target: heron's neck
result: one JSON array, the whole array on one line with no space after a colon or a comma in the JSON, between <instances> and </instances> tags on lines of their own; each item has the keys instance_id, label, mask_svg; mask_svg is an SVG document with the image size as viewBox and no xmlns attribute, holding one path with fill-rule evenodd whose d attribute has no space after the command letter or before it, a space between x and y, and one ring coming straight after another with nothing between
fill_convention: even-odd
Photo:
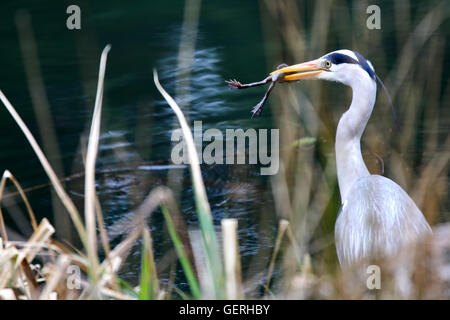
<instances>
[{"instance_id":1,"label":"heron's neck","mask_svg":"<svg viewBox=\"0 0 450 320\"><path fill-rule=\"evenodd\" d=\"M341 117L337 128L335 145L338 180L342 204L347 198L349 189L357 179L370 175L362 156L360 145L360 140L373 109L376 97L376 82L371 80L361 79L361 81L354 81L351 85L353 92L352 102L348 110Z\"/></svg>"}]
</instances>

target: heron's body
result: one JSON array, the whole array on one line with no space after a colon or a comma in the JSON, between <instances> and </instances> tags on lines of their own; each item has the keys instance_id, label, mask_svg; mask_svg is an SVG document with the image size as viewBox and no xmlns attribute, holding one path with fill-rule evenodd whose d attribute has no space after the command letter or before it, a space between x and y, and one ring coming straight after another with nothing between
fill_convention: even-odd
<instances>
[{"instance_id":1,"label":"heron's body","mask_svg":"<svg viewBox=\"0 0 450 320\"><path fill-rule=\"evenodd\" d=\"M313 61L280 69L273 73L284 73L283 81L291 81L310 78L327 80L340 82L351 87L353 91L352 103L349 108L341 117L337 129L335 147L338 180L342 203L342 207L335 226L335 237L337 252L341 266L345 267L369 259L393 255L404 246L424 238L431 230L423 215L409 196L399 185L385 177L370 174L364 162L361 151L360 144L361 137L372 112L376 99L376 74L371 64L362 57L359 53L348 50L338 50Z\"/></svg>"},{"instance_id":2,"label":"heron's body","mask_svg":"<svg viewBox=\"0 0 450 320\"><path fill-rule=\"evenodd\" d=\"M344 201L335 226L335 235L337 254L342 267L351 266L367 259L376 259L382 256L392 257L403 247L425 237L431 230L423 215L409 196L399 185L387 178L377 175L370 175L360 178L350 187L349 192L350 196Z\"/></svg>"}]
</instances>

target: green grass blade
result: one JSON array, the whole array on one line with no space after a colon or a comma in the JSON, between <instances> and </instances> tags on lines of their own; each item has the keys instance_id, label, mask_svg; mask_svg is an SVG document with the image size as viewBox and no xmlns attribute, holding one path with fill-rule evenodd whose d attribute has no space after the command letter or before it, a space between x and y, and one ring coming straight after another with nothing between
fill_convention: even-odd
<instances>
[{"instance_id":1,"label":"green grass blade","mask_svg":"<svg viewBox=\"0 0 450 320\"><path fill-rule=\"evenodd\" d=\"M220 259L219 248L215 232L209 203L207 197L204 183L202 178L199 161L192 133L182 112L178 105L168 93L164 89L160 84L156 70L154 70L154 81L157 88L175 113L179 121L187 147L193 185L196 207L201 229L204 246L206 250L206 261L209 272L209 276L214 285L216 298L219 299L225 296L223 267Z\"/></svg>"},{"instance_id":2,"label":"green grass blade","mask_svg":"<svg viewBox=\"0 0 450 320\"><path fill-rule=\"evenodd\" d=\"M131 285L125 280L119 277L117 277L117 280L121 290L122 290L124 294L127 294L135 298L139 298L139 296Z\"/></svg>"},{"instance_id":3,"label":"green grass blade","mask_svg":"<svg viewBox=\"0 0 450 320\"><path fill-rule=\"evenodd\" d=\"M161 207L163 215L166 221L166 223L169 233L174 245L186 277L189 285L191 289L192 294L195 299L200 299L201 295L200 288L194 272L187 255L185 251L182 243L176 232L174 224L170 214L166 207L167 206L162 205Z\"/></svg>"},{"instance_id":4,"label":"green grass blade","mask_svg":"<svg viewBox=\"0 0 450 320\"><path fill-rule=\"evenodd\" d=\"M142 236L143 240L143 245L141 263L140 291L139 296L139 300L151 300L155 299L157 294L159 290L158 285L158 281L156 272L156 268L152 253L153 248L152 247L151 235L147 228L144 231Z\"/></svg>"}]
</instances>

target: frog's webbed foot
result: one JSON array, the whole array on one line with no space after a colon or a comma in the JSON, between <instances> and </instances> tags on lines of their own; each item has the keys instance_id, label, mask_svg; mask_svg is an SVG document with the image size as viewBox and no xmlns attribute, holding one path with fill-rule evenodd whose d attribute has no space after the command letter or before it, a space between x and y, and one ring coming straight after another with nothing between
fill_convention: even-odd
<instances>
[{"instance_id":1,"label":"frog's webbed foot","mask_svg":"<svg viewBox=\"0 0 450 320\"><path fill-rule=\"evenodd\" d=\"M230 89L241 89L243 85L238 81L234 79L233 80L229 80L225 81L228 85Z\"/></svg>"},{"instance_id":2,"label":"frog's webbed foot","mask_svg":"<svg viewBox=\"0 0 450 320\"><path fill-rule=\"evenodd\" d=\"M263 109L264 105L268 98L276 82L271 82L271 83L268 89L263 98L252 110L252 119L255 115L258 116L261 114L261 113Z\"/></svg>"}]
</instances>

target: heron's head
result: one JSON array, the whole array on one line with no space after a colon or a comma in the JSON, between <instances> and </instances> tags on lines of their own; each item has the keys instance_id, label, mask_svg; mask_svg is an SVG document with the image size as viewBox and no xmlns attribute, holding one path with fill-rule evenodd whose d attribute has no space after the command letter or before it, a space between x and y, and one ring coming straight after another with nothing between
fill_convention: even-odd
<instances>
[{"instance_id":1,"label":"heron's head","mask_svg":"<svg viewBox=\"0 0 450 320\"><path fill-rule=\"evenodd\" d=\"M360 53L350 50L344 49L329 53L315 60L282 68L272 72L271 74L281 73L283 75L282 82L288 82L306 79L321 79L340 82L350 86L357 81L371 80L375 82L376 76L374 69L371 63L364 58Z\"/></svg>"},{"instance_id":2,"label":"heron's head","mask_svg":"<svg viewBox=\"0 0 450 320\"><path fill-rule=\"evenodd\" d=\"M345 49L341 49L327 54L315 60L282 68L272 72L271 75L283 77L276 77L283 82L290 82L305 79L321 79L343 83L353 88L357 86L361 87L361 85L366 89L372 90L376 94L376 80L381 85L386 95L393 114L395 124L398 126L394 108L389 93L381 80L377 75L371 63L367 60L358 52Z\"/></svg>"}]
</instances>

